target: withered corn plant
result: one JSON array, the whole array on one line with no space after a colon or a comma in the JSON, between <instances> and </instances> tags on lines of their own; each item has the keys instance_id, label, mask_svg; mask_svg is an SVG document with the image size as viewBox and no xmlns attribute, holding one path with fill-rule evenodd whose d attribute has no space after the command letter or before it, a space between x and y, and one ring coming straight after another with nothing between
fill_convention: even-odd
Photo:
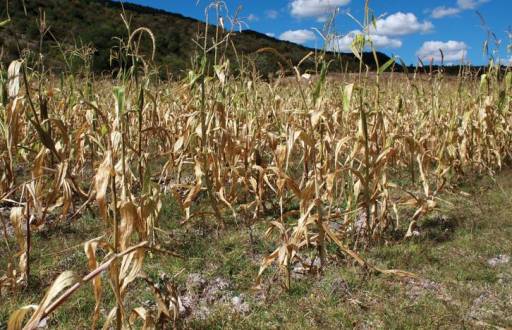
<instances>
[{"instance_id":1,"label":"withered corn plant","mask_svg":"<svg viewBox=\"0 0 512 330\"><path fill-rule=\"evenodd\" d=\"M395 65L394 57L371 74L361 59L365 49L375 53L370 32L374 20L366 3L363 34L354 39L353 52L361 61L359 73L330 76L326 50L309 54L296 66L272 49L262 49L256 54L238 54L232 39L232 29L244 23L230 17L224 2L214 1L206 13L216 12L215 25L208 25L196 38L198 52L191 57L191 70L179 81L162 81L152 62L155 52L155 36L146 28L131 29L130 18L123 14L127 34L112 51L111 62L117 69L115 79L96 79L90 70L91 48L86 46L72 50L60 48L67 63L82 61L82 70L68 64L58 78L47 73L43 55L27 52L6 69L0 67L0 164L0 202L11 209L9 219L2 219L1 230L9 262L0 279L0 294L9 294L25 285L30 278L31 233L67 221L80 221L87 208L104 224L103 234L84 243L88 273L80 279L69 270L59 276L39 304L25 306L11 314L9 329L33 329L87 283L91 284L96 303L90 326L129 328L141 324L148 330L178 322L180 298L174 284L161 289L142 271L148 251L163 253L157 233L164 196L172 196L183 211L182 226L203 226L206 221L216 224L221 235L223 226L267 226L265 238L274 247L270 254L263 257L255 286L263 286L268 272L281 273L283 287L290 288L294 263L319 273L333 258L333 247L369 271L402 276L415 276L405 271L383 269L366 261L360 252L383 241L389 232L400 227L410 228L406 236L411 236L415 225L444 202L441 192L455 189L459 180L472 173L492 174L510 162L512 137L512 73L492 63L479 78L464 70L455 78L439 72L386 72ZM131 306L127 298L136 281L147 284L154 293L157 311ZM275 81L260 78L254 59L263 52L275 55L282 68ZM115 297L114 306L101 306L107 280ZM328 26L320 35L328 48L333 39ZM305 73L300 64L314 60L316 71ZM41 15L41 34L50 34Z\"/></svg>"},{"instance_id":2,"label":"withered corn plant","mask_svg":"<svg viewBox=\"0 0 512 330\"><path fill-rule=\"evenodd\" d=\"M45 72L31 72L28 58L13 62L8 71L8 111L3 121L3 136L8 152L1 156L11 170L4 175L5 185L2 189L2 201L20 205L12 208L10 219L14 229L18 250L6 274L1 279L2 288L15 289L29 280L30 237L31 227L36 228L53 225L57 221L69 221L80 216L93 200L97 202L99 218L106 224L104 234L85 243L84 248L88 261L89 274L80 280L70 270L58 277L40 304L27 306L13 313L8 324L9 329L32 329L67 300L84 283L91 281L96 303L91 325L95 328L100 316L100 306L103 289L101 273L106 272L117 303L102 321L105 328L112 324L118 329L129 327L135 321L133 314L150 326L177 319L177 299L158 306L158 315L153 316L141 306L133 310L126 310L125 298L131 283L138 278L144 278L142 267L146 251L168 252L159 247L156 241L154 231L162 205L160 185L153 182L146 166L150 154L143 151L144 97L152 76L151 64L154 54L154 37L150 30L141 27L131 32L128 18L122 14L128 33L127 43L119 39L119 48L115 49L115 58L120 68L114 87L110 87L112 95L106 103L97 102L101 95L91 95L91 81L87 81L82 90L63 90L76 87L77 78L70 72L58 91L53 82L43 76ZM31 179L19 178L13 175L18 161L31 162ZM153 46L149 56L142 54L141 40L144 34L148 36ZM105 251L103 260L98 259L98 249ZM38 83L36 103L34 94L34 81ZM13 266L15 257L19 258L18 267ZM132 136L138 137L137 144L133 143ZM13 200L10 196L19 196L19 201ZM57 93L63 100L54 99ZM22 153L18 146L25 146ZM84 79L92 79L87 74Z\"/></svg>"}]
</instances>

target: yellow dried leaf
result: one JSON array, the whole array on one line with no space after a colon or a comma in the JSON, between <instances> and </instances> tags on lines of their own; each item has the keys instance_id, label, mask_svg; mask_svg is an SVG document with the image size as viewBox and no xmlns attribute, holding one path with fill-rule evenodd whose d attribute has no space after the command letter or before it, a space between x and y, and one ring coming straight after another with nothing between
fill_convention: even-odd
<instances>
[{"instance_id":1,"label":"yellow dried leaf","mask_svg":"<svg viewBox=\"0 0 512 330\"><path fill-rule=\"evenodd\" d=\"M99 318L101 298L102 293L101 280L101 276L96 276L92 281L93 288L95 299L95 306L93 314L92 323L92 328L94 329ZM87 262L89 271L95 270L98 266L96 255L96 251L99 243L97 239L89 241L84 244L84 250L87 257Z\"/></svg>"},{"instance_id":2,"label":"yellow dried leaf","mask_svg":"<svg viewBox=\"0 0 512 330\"><path fill-rule=\"evenodd\" d=\"M74 273L70 271L66 271L59 275L46 294L42 301L38 306L34 313L28 321L24 328L25 329L32 329L36 328L40 321L45 315L47 307L48 308L55 298L57 298L64 290L77 282L77 279Z\"/></svg>"},{"instance_id":3,"label":"yellow dried leaf","mask_svg":"<svg viewBox=\"0 0 512 330\"><path fill-rule=\"evenodd\" d=\"M36 305L29 305L21 308L12 313L9 319L7 327L8 330L21 330L23 325L23 322L26 317L28 313L37 309L39 307Z\"/></svg>"},{"instance_id":4,"label":"yellow dried leaf","mask_svg":"<svg viewBox=\"0 0 512 330\"><path fill-rule=\"evenodd\" d=\"M110 177L113 173L112 160L112 154L109 150L105 156L104 160L99 166L94 180L96 193L96 200L98 204L101 218L106 222L108 221L107 203L106 198L106 194L109 182Z\"/></svg>"},{"instance_id":5,"label":"yellow dried leaf","mask_svg":"<svg viewBox=\"0 0 512 330\"><path fill-rule=\"evenodd\" d=\"M139 221L139 216L136 207L133 202L129 201L125 201L121 203L120 210L120 222L118 230L120 235L119 242L121 251L125 251L129 244L131 235L133 232L134 225L136 225Z\"/></svg>"}]
</instances>

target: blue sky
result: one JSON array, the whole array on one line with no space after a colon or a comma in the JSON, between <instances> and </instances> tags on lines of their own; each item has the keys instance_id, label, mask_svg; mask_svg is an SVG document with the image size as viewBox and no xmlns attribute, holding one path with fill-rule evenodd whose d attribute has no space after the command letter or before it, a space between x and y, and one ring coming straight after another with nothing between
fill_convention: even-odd
<instances>
[{"instance_id":1,"label":"blue sky","mask_svg":"<svg viewBox=\"0 0 512 330\"><path fill-rule=\"evenodd\" d=\"M512 0L395 0L391 1L373 0L369 4L378 18L377 28L370 30L371 38L377 49L386 53L400 56L408 63L416 63L418 56L427 62L431 59L440 62L439 48L443 50L445 63L459 63L462 58L474 64L487 63L482 50L484 42L487 38L487 29L491 30L501 42L497 55L505 64L512 63L512 53L507 53L507 47L511 42L508 31L512 28ZM364 0L225 0L231 15L239 5L242 9L239 18L247 24L243 26L275 37L314 47L323 47L323 42L313 28L322 29L325 19L334 8L339 8L335 26L338 37L330 43L331 47L344 51L349 51L351 40L362 30L347 13L358 19L362 19L364 14ZM158 8L203 20L205 19L205 8L211 1L201 0L129 0L131 2ZM483 28L476 11L480 12L485 19L488 27Z\"/></svg>"}]
</instances>

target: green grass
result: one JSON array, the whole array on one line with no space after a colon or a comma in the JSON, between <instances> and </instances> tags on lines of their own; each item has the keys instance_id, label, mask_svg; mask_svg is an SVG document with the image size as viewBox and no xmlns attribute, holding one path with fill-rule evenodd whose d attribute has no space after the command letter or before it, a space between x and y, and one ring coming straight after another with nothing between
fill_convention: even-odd
<instances>
[{"instance_id":1,"label":"green grass","mask_svg":"<svg viewBox=\"0 0 512 330\"><path fill-rule=\"evenodd\" d=\"M252 289L258 269L257 260L273 249L272 244L262 239L265 227L261 224L254 227L255 246L250 247L248 228L232 226L220 231L207 222L200 227L196 218L193 226L179 226L181 216L171 198L165 201L160 226L168 234L158 233L165 247L180 254L184 258L156 255L146 258L145 271L154 279L161 273L172 275L179 273L176 280L180 289L184 290L188 274L200 272L208 281L220 277L230 281L232 293L244 294L252 309L248 315L235 314L227 305L217 305L205 319L187 320L183 327L201 329L337 329L341 328L436 329L469 328L491 326L511 327L512 263L490 268L486 260L501 254L510 254L512 250L512 172L508 170L499 176L496 183L488 179L478 179L460 188L472 194L470 198L447 193L441 197L454 205L447 205L419 223L420 237L407 241L402 240L374 247L363 254L367 259L380 266L407 270L418 274L426 283L373 274L365 274L361 268L347 264L344 260L331 257L329 265L322 275L312 275L293 280L289 292L284 291L277 282L269 289L265 300L259 298ZM31 286L6 298L0 306L0 329L4 328L9 315L16 307L40 301L43 291L60 272L70 268L81 274L85 272L82 245L84 237L95 237L102 231L103 223L87 215L79 221L34 236ZM90 285L86 285L52 316L50 325L52 329L87 328L95 304ZM139 282L130 293L130 304L134 307L151 298L151 293ZM107 310L115 304L110 288L104 283L103 307ZM273 268L265 278L268 284L271 280ZM0 260L0 267L4 269L6 261ZM1 254L5 253L5 245L1 245Z\"/></svg>"}]
</instances>

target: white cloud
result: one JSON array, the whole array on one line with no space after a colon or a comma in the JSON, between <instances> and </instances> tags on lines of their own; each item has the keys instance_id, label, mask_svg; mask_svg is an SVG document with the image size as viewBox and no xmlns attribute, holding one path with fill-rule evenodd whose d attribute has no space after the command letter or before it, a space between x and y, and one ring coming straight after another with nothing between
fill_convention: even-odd
<instances>
[{"instance_id":1,"label":"white cloud","mask_svg":"<svg viewBox=\"0 0 512 330\"><path fill-rule=\"evenodd\" d=\"M387 36L379 35L371 35L370 38L375 48L400 48L402 45L402 41L397 39L391 38Z\"/></svg>"},{"instance_id":2,"label":"white cloud","mask_svg":"<svg viewBox=\"0 0 512 330\"><path fill-rule=\"evenodd\" d=\"M460 8L466 10L470 9L474 9L480 5L484 3L491 1L489 0L457 0L457 4L459 7Z\"/></svg>"},{"instance_id":3,"label":"white cloud","mask_svg":"<svg viewBox=\"0 0 512 330\"><path fill-rule=\"evenodd\" d=\"M363 33L359 30L353 30L344 36L338 37L331 41L331 43L328 48L335 51L346 52L351 52L351 46L353 41L356 36ZM391 38L387 36L373 34L369 36L373 44L376 49L383 48L400 48L402 45L402 41L397 39Z\"/></svg>"},{"instance_id":4,"label":"white cloud","mask_svg":"<svg viewBox=\"0 0 512 330\"><path fill-rule=\"evenodd\" d=\"M326 23L328 21L329 17L326 15L318 17L317 17L316 21L319 23Z\"/></svg>"},{"instance_id":5,"label":"white cloud","mask_svg":"<svg viewBox=\"0 0 512 330\"><path fill-rule=\"evenodd\" d=\"M490 1L491 0L457 0L457 4L456 7L450 7L442 6L434 8L431 14L432 18L437 19L458 14L463 11L468 10L476 9L480 5Z\"/></svg>"},{"instance_id":6,"label":"white cloud","mask_svg":"<svg viewBox=\"0 0 512 330\"><path fill-rule=\"evenodd\" d=\"M327 48L330 50L334 51L343 52L350 52L352 43L356 35L360 33L360 31L353 31L344 36L340 36L331 41Z\"/></svg>"},{"instance_id":7,"label":"white cloud","mask_svg":"<svg viewBox=\"0 0 512 330\"><path fill-rule=\"evenodd\" d=\"M398 37L416 33L427 33L433 29L433 24L427 20L422 22L412 13L408 13L398 12L386 17L378 19L375 23L375 26L372 25L369 30L369 35L365 35L371 42L375 49L390 48L399 48L404 44ZM331 41L329 47L330 49L343 52L347 52L351 51L351 46L355 37L363 33L359 30L354 30L343 36L338 37Z\"/></svg>"},{"instance_id":8,"label":"white cloud","mask_svg":"<svg viewBox=\"0 0 512 330\"><path fill-rule=\"evenodd\" d=\"M431 16L435 19L443 18L443 17L456 15L462 11L461 8L440 6L440 7L435 8L432 12Z\"/></svg>"},{"instance_id":9,"label":"white cloud","mask_svg":"<svg viewBox=\"0 0 512 330\"><path fill-rule=\"evenodd\" d=\"M427 21L420 22L416 16L412 13L397 12L384 18L378 19L376 22L376 28L370 28L373 30L379 35L388 36L400 36L417 33L425 33L430 31L433 29L433 25L431 22Z\"/></svg>"},{"instance_id":10,"label":"white cloud","mask_svg":"<svg viewBox=\"0 0 512 330\"><path fill-rule=\"evenodd\" d=\"M442 50L444 57L444 61L449 62L458 62L466 58L468 47L464 42L460 41L455 41L451 40L446 42L438 41L430 41L424 42L421 48L417 51L416 55L423 60L438 62L440 62L442 58L440 50Z\"/></svg>"},{"instance_id":11,"label":"white cloud","mask_svg":"<svg viewBox=\"0 0 512 330\"><path fill-rule=\"evenodd\" d=\"M278 11L274 10L267 10L265 13L267 18L272 19L276 19L279 15Z\"/></svg>"},{"instance_id":12,"label":"white cloud","mask_svg":"<svg viewBox=\"0 0 512 330\"><path fill-rule=\"evenodd\" d=\"M497 64L498 63L499 65L508 66L512 66L512 56L507 57L509 58L503 57L505 58L498 58Z\"/></svg>"},{"instance_id":13,"label":"white cloud","mask_svg":"<svg viewBox=\"0 0 512 330\"><path fill-rule=\"evenodd\" d=\"M312 31L303 29L301 30L289 30L283 33L279 36L279 40L280 39L296 43L301 44L305 43L309 41L315 40L316 36Z\"/></svg>"},{"instance_id":14,"label":"white cloud","mask_svg":"<svg viewBox=\"0 0 512 330\"><path fill-rule=\"evenodd\" d=\"M259 19L259 17L251 13L247 18L248 21L251 22L258 21Z\"/></svg>"},{"instance_id":15,"label":"white cloud","mask_svg":"<svg viewBox=\"0 0 512 330\"><path fill-rule=\"evenodd\" d=\"M341 6L345 6L349 4L351 0L293 0L290 5L292 17L293 16L301 18L314 17L321 19Z\"/></svg>"},{"instance_id":16,"label":"white cloud","mask_svg":"<svg viewBox=\"0 0 512 330\"><path fill-rule=\"evenodd\" d=\"M274 38L275 37L275 33L266 33L267 36Z\"/></svg>"}]
</instances>

